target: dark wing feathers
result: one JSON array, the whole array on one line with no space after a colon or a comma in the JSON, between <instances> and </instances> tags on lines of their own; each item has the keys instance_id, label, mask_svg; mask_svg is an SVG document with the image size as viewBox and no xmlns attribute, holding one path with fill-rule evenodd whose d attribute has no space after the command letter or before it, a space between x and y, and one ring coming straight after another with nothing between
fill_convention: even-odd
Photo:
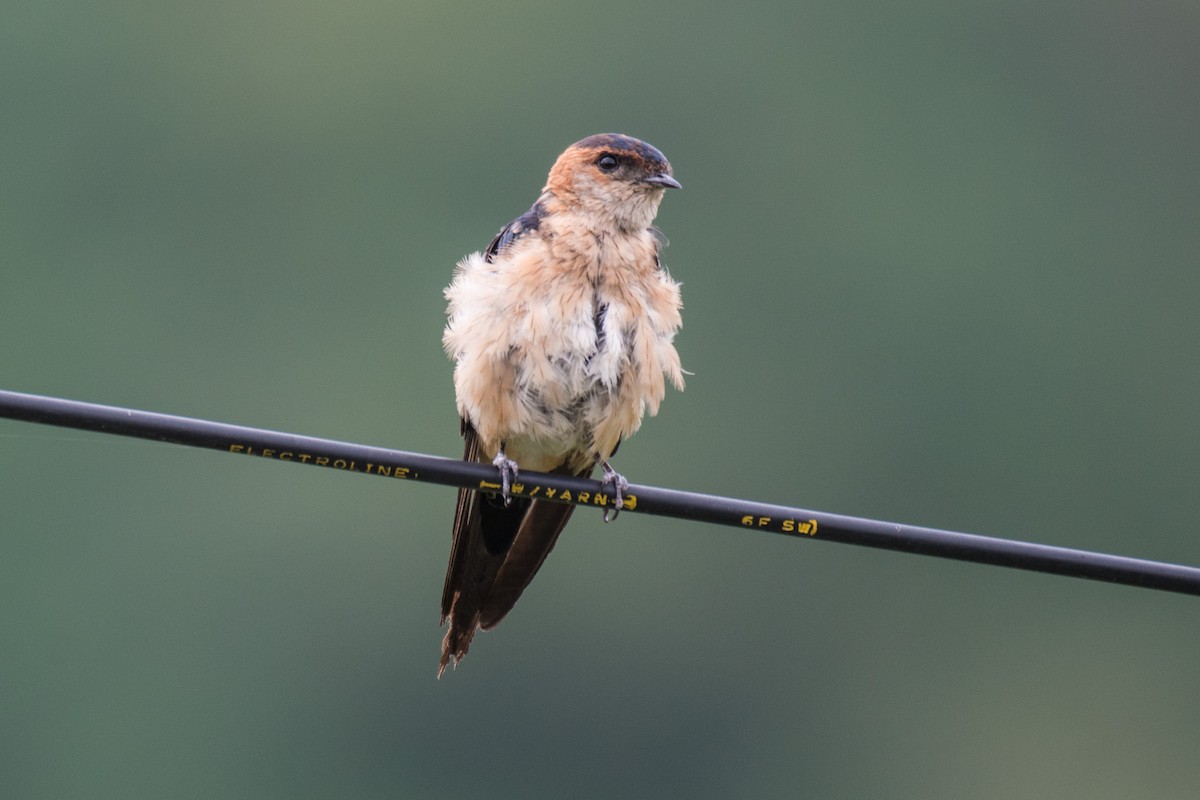
<instances>
[{"instance_id":1,"label":"dark wing feathers","mask_svg":"<svg viewBox=\"0 0 1200 800\"><path fill-rule=\"evenodd\" d=\"M453 659L456 663L466 654L476 630L493 628L511 610L542 564L571 516L574 506L524 498L513 498L507 508L495 495L461 488L454 518L452 549L442 597L441 614L443 623L450 622L444 642L439 674ZM465 459L478 462L480 455L478 435L470 424L464 421ZM581 475L590 474L590 467L582 472L570 470L564 465L553 472Z\"/></svg>"},{"instance_id":2,"label":"dark wing feathers","mask_svg":"<svg viewBox=\"0 0 1200 800\"><path fill-rule=\"evenodd\" d=\"M510 611L542 565L574 511L574 505L535 500L530 503L512 543L496 575L486 599L480 610L479 626L484 630L490 630ZM561 474L574 474L566 468L560 468L552 471ZM590 474L590 469L576 475Z\"/></svg>"},{"instance_id":3,"label":"dark wing feathers","mask_svg":"<svg viewBox=\"0 0 1200 800\"><path fill-rule=\"evenodd\" d=\"M524 234L538 229L545 211L540 199L529 210L506 225L492 240L485 251L485 260L490 263L504 250Z\"/></svg>"},{"instance_id":4,"label":"dark wing feathers","mask_svg":"<svg viewBox=\"0 0 1200 800\"><path fill-rule=\"evenodd\" d=\"M462 574L467 553L465 542L469 538L466 534L473 525L478 525L477 510L473 502L475 492L467 489L459 489L452 530L452 546L441 603L441 620L444 625L449 616L453 603L454 588L462 582L456 578ZM461 422L461 432L465 441L464 460L470 462L478 461L479 445L478 436L471 425L464 419Z\"/></svg>"}]
</instances>

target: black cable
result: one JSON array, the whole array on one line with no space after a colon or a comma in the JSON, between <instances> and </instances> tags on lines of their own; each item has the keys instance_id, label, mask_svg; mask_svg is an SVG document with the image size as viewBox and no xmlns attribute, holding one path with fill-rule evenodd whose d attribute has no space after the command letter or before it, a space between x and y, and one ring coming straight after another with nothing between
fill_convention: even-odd
<instances>
[{"instance_id":1,"label":"black cable","mask_svg":"<svg viewBox=\"0 0 1200 800\"><path fill-rule=\"evenodd\" d=\"M1200 596L1200 572L1198 568L853 517L710 495L631 484L623 510L925 555L1089 579ZM163 414L0 390L0 417L219 450L254 457L326 467L349 472L478 489L499 490L498 475L494 467L445 458ZM594 480L522 471L513 494L599 507L612 505L612 492Z\"/></svg>"}]
</instances>

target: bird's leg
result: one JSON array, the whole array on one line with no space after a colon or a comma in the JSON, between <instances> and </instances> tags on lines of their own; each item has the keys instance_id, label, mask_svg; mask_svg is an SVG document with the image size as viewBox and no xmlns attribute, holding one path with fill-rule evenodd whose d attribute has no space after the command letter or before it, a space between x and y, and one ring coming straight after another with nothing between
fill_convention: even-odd
<instances>
[{"instance_id":1,"label":"bird's leg","mask_svg":"<svg viewBox=\"0 0 1200 800\"><path fill-rule=\"evenodd\" d=\"M603 471L601 483L606 485L611 484L613 488L614 498L614 506L611 508L605 507L603 518L605 523L616 519L624 500L624 493L629 487L629 483L623 476L616 472L606 460L600 460Z\"/></svg>"},{"instance_id":2,"label":"bird's leg","mask_svg":"<svg viewBox=\"0 0 1200 800\"><path fill-rule=\"evenodd\" d=\"M510 505L511 501L510 493L512 485L518 474L518 464L506 456L502 444L495 458L492 463L500 472L503 502L506 508Z\"/></svg>"}]
</instances>

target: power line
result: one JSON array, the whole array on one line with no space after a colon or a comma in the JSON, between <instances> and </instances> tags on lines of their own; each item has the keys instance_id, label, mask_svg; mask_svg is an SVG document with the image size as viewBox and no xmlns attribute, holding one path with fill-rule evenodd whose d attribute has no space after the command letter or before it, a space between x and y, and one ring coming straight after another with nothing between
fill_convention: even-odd
<instances>
[{"instance_id":1,"label":"power line","mask_svg":"<svg viewBox=\"0 0 1200 800\"><path fill-rule=\"evenodd\" d=\"M1200 596L1200 568L875 520L631 483L622 510L815 539L1136 586ZM257 458L331 468L345 472L485 490L499 490L497 470L489 466L427 455L177 416L0 390L0 417L210 449ZM522 471L513 494L581 505L608 507L614 502L611 492L594 480Z\"/></svg>"}]
</instances>

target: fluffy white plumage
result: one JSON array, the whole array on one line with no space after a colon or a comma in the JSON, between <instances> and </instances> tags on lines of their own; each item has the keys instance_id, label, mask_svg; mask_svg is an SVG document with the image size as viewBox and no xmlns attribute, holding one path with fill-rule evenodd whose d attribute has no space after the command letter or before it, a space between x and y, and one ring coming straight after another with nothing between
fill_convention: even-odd
<instances>
[{"instance_id":1,"label":"fluffy white plumage","mask_svg":"<svg viewBox=\"0 0 1200 800\"><path fill-rule=\"evenodd\" d=\"M443 340L447 352L456 363L455 384L459 414L473 424L490 459L503 441L507 454L524 468L543 470L560 465L568 453L590 454L592 460L607 457L618 441L636 431L646 410L655 415L665 392L665 377L682 390L683 376L673 339L681 324L679 286L655 263L652 233L633 232L568 259L548 259L548 243L540 236L529 236L491 263L479 252L462 259L447 293L449 319Z\"/></svg>"}]
</instances>

